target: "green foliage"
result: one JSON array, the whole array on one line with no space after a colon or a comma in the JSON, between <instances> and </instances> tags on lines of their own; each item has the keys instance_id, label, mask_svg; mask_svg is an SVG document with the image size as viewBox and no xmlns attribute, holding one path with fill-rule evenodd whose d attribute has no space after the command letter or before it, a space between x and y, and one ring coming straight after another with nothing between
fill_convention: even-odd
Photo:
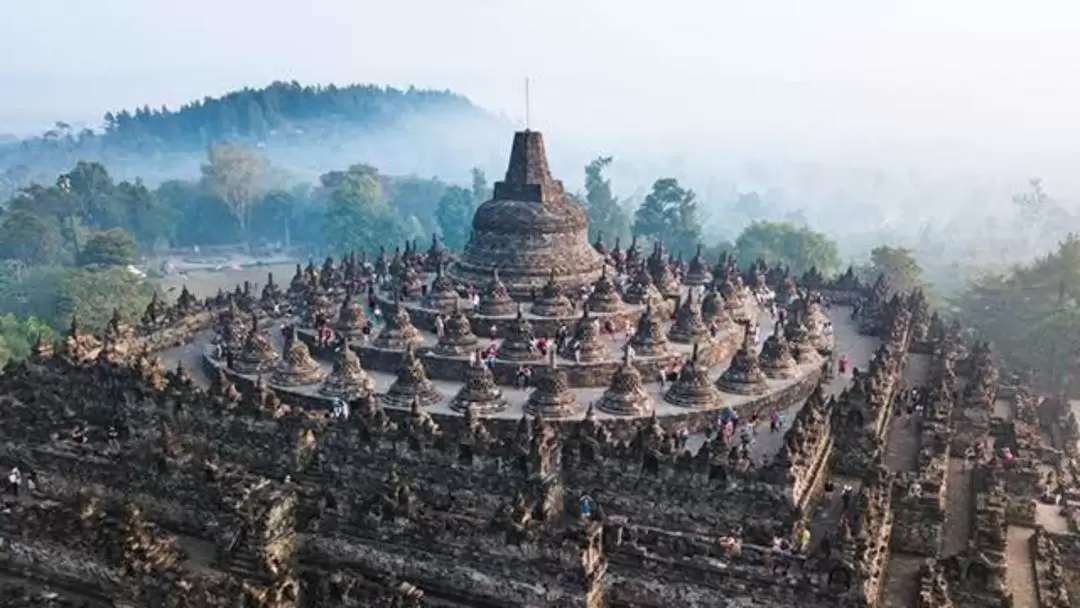
<instances>
[{"instance_id":1,"label":"green foliage","mask_svg":"<svg viewBox=\"0 0 1080 608\"><path fill-rule=\"evenodd\" d=\"M56 340L56 333L40 319L34 316L21 321L11 313L4 315L0 315L0 367L6 365L9 360L20 360L25 358L31 353L33 345L40 336L50 341Z\"/></svg>"},{"instance_id":2,"label":"green foliage","mask_svg":"<svg viewBox=\"0 0 1080 608\"><path fill-rule=\"evenodd\" d=\"M963 320L983 339L990 340L998 353L1011 368L1033 371L1039 380L1055 388L1071 383L1076 386L1073 377L1080 366L1080 249L1080 238L1070 234L1054 253L1004 274L989 274L974 280L954 302L955 309Z\"/></svg>"},{"instance_id":3,"label":"green foliage","mask_svg":"<svg viewBox=\"0 0 1080 608\"><path fill-rule=\"evenodd\" d=\"M661 178L654 183L651 191L636 211L633 229L634 235L664 242L669 251L690 254L695 250L701 238L702 222L695 193L691 190L682 188L674 178Z\"/></svg>"},{"instance_id":4,"label":"green foliage","mask_svg":"<svg viewBox=\"0 0 1080 608\"><path fill-rule=\"evenodd\" d=\"M133 237L123 229L115 228L95 233L87 240L79 255L79 265L84 266L125 266L135 263L135 243Z\"/></svg>"},{"instance_id":5,"label":"green foliage","mask_svg":"<svg viewBox=\"0 0 1080 608\"><path fill-rule=\"evenodd\" d=\"M102 330L116 307L129 319L138 319L153 294L153 287L147 282L123 268L90 267L84 268L58 267L39 267L28 272L22 282L8 284L0 295L0 314L10 313L24 319L36 316L49 326L55 328L67 327L72 314L77 314L81 323L96 330Z\"/></svg>"},{"instance_id":6,"label":"green foliage","mask_svg":"<svg viewBox=\"0 0 1080 608\"><path fill-rule=\"evenodd\" d=\"M210 146L207 151L207 162L201 166L203 187L224 203L237 222L243 241L248 241L253 205L261 199L268 189L269 167L265 159L252 149L234 145L220 144Z\"/></svg>"},{"instance_id":7,"label":"green foliage","mask_svg":"<svg viewBox=\"0 0 1080 608\"><path fill-rule=\"evenodd\" d=\"M60 237L56 226L49 219L23 209L16 209L4 215L0 224L0 258L17 261L26 266L46 264L56 259L60 246Z\"/></svg>"},{"instance_id":8,"label":"green foliage","mask_svg":"<svg viewBox=\"0 0 1080 608\"><path fill-rule=\"evenodd\" d=\"M608 239L626 238L630 236L631 219L629 214L613 194L610 180L605 177L604 172L614 159L610 157L598 157L585 167L585 206L588 214L591 238L595 238L599 233L603 233Z\"/></svg>"},{"instance_id":9,"label":"green foliage","mask_svg":"<svg viewBox=\"0 0 1080 608\"><path fill-rule=\"evenodd\" d=\"M772 265L777 263L788 266L795 275L800 275L815 266L825 276L834 272L841 266L836 244L825 236L806 227L798 226L788 222L756 221L747 226L736 240L735 245L740 266L746 266L761 258Z\"/></svg>"},{"instance_id":10,"label":"green foliage","mask_svg":"<svg viewBox=\"0 0 1080 608\"><path fill-rule=\"evenodd\" d=\"M451 249L460 250L466 245L470 234L472 219L475 209L474 203L476 198L473 192L464 188L452 186L446 190L440 199L435 214L444 244Z\"/></svg>"},{"instance_id":11,"label":"green foliage","mask_svg":"<svg viewBox=\"0 0 1080 608\"><path fill-rule=\"evenodd\" d=\"M873 283L878 277L883 275L891 290L895 292L909 292L914 289L924 287L922 279L922 270L915 258L912 250L900 247L878 246L871 251L871 262L869 266L861 270L861 280L868 285Z\"/></svg>"},{"instance_id":12,"label":"green foliage","mask_svg":"<svg viewBox=\"0 0 1080 608\"><path fill-rule=\"evenodd\" d=\"M384 198L382 184L377 174L369 167L357 166L342 174L326 175L322 181L325 186L332 186L328 198L324 221L326 242L336 252L342 253L352 250L367 250L383 246L392 246L399 243L404 237L401 223L391 209Z\"/></svg>"}]
</instances>

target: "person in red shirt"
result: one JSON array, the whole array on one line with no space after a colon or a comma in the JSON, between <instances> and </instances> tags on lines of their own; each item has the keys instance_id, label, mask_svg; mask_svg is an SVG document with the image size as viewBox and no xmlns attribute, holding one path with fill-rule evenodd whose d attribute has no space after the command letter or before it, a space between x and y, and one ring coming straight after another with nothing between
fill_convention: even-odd
<instances>
[{"instance_id":1,"label":"person in red shirt","mask_svg":"<svg viewBox=\"0 0 1080 608\"><path fill-rule=\"evenodd\" d=\"M846 373L848 364L848 359L846 353L839 358L838 364L838 370L840 375L844 375Z\"/></svg>"}]
</instances>

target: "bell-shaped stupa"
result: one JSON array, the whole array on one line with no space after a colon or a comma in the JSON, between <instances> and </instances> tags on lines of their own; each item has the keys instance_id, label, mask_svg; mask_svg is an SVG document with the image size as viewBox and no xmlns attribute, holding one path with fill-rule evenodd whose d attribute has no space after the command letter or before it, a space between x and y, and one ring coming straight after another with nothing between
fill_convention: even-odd
<instances>
[{"instance_id":1,"label":"bell-shaped stupa","mask_svg":"<svg viewBox=\"0 0 1080 608\"><path fill-rule=\"evenodd\" d=\"M349 290L346 294L339 309L337 320L335 324L335 329L341 334L348 338L361 338L364 334L364 329L367 324L367 318L364 309L364 305L356 299L354 295Z\"/></svg>"},{"instance_id":2,"label":"bell-shaped stupa","mask_svg":"<svg viewBox=\"0 0 1080 608\"><path fill-rule=\"evenodd\" d=\"M566 317L574 314L574 306L570 299L565 295L562 286L558 283L554 269L550 274L548 281L544 285L533 305L531 310L533 314L543 317Z\"/></svg>"},{"instance_id":3,"label":"bell-shaped stupa","mask_svg":"<svg viewBox=\"0 0 1080 608\"><path fill-rule=\"evenodd\" d=\"M760 366L767 377L776 379L793 378L798 374L799 369L796 361L792 354L791 348L784 335L781 323L777 322L773 334L766 339L758 358Z\"/></svg>"},{"instance_id":4,"label":"bell-shaped stupa","mask_svg":"<svg viewBox=\"0 0 1080 608\"><path fill-rule=\"evenodd\" d=\"M599 313L613 313L618 312L624 308L624 303L613 280L611 278L605 264L600 278L593 284L593 288L587 299L586 304L591 311Z\"/></svg>"},{"instance_id":5,"label":"bell-shaped stupa","mask_svg":"<svg viewBox=\"0 0 1080 608\"><path fill-rule=\"evenodd\" d=\"M319 364L311 355L307 346L297 335L296 326L293 324L287 347L272 377L272 383L279 386L299 386L320 383L325 377L325 373Z\"/></svg>"},{"instance_id":6,"label":"bell-shaped stupa","mask_svg":"<svg viewBox=\"0 0 1080 608\"><path fill-rule=\"evenodd\" d=\"M395 313L388 317L386 325L374 340L373 345L378 348L398 350L402 350L409 346L420 346L423 342L423 338L419 331L412 323L407 309L398 298Z\"/></svg>"},{"instance_id":7,"label":"bell-shaped stupa","mask_svg":"<svg viewBox=\"0 0 1080 608\"><path fill-rule=\"evenodd\" d=\"M568 343L564 354L566 358L582 362L595 362L602 361L607 358L608 350L602 339L599 321L590 315L589 309L586 304L582 315L575 326L573 333L573 340Z\"/></svg>"},{"instance_id":8,"label":"bell-shaped stupa","mask_svg":"<svg viewBox=\"0 0 1080 608\"><path fill-rule=\"evenodd\" d=\"M243 374L257 374L269 371L278 364L278 354L266 332L259 326L256 317L252 316L251 329L248 333L240 353L235 359L234 364L235 370Z\"/></svg>"},{"instance_id":9,"label":"bell-shaped stupa","mask_svg":"<svg viewBox=\"0 0 1080 608\"><path fill-rule=\"evenodd\" d=\"M470 410L475 414L486 415L506 410L509 406L489 367L478 356L466 370L464 382L462 387L451 401L450 407L454 410L460 412L466 412Z\"/></svg>"},{"instance_id":10,"label":"bell-shaped stupa","mask_svg":"<svg viewBox=\"0 0 1080 608\"><path fill-rule=\"evenodd\" d=\"M460 296L455 287L454 281L446 275L444 265L439 265L436 274L425 299L425 306L430 309L446 312L452 311L458 303Z\"/></svg>"},{"instance_id":11,"label":"bell-shaped stupa","mask_svg":"<svg viewBox=\"0 0 1080 608\"><path fill-rule=\"evenodd\" d=\"M460 303L456 303L453 311L446 319L443 332L433 350L434 353L445 356L466 356L477 349L478 339L471 329L471 324L464 310L460 307Z\"/></svg>"},{"instance_id":12,"label":"bell-shaped stupa","mask_svg":"<svg viewBox=\"0 0 1080 608\"><path fill-rule=\"evenodd\" d=\"M492 277L487 283L480 297L478 312L485 316L507 316L513 314L517 305L510 296L506 286L500 279L497 267L492 273Z\"/></svg>"},{"instance_id":13,"label":"bell-shaped stupa","mask_svg":"<svg viewBox=\"0 0 1080 608\"><path fill-rule=\"evenodd\" d=\"M597 403L598 409L611 414L623 416L642 416L654 410L654 404L645 389L640 372L634 367L629 348L624 348L623 361L613 375L609 387Z\"/></svg>"},{"instance_id":14,"label":"bell-shaped stupa","mask_svg":"<svg viewBox=\"0 0 1080 608\"><path fill-rule=\"evenodd\" d=\"M599 277L604 260L588 241L588 221L585 209L567 196L561 182L551 176L540 132L526 130L515 134L506 177L494 185L493 198L480 206L474 216L471 237L458 262L451 267L450 275L461 283L483 284L497 267L512 297L526 299L534 289L539 289L553 273L558 286L575 293Z\"/></svg>"},{"instance_id":15,"label":"bell-shaped stupa","mask_svg":"<svg viewBox=\"0 0 1080 608\"><path fill-rule=\"evenodd\" d=\"M543 418L559 418L572 416L580 412L582 407L575 394L570 388L565 371L557 366L552 358L548 366L536 368L534 375L534 384L535 388L530 395L524 407L526 413Z\"/></svg>"},{"instance_id":16,"label":"bell-shaped stupa","mask_svg":"<svg viewBox=\"0 0 1080 608\"><path fill-rule=\"evenodd\" d=\"M708 378L708 368L700 361L698 344L694 344L692 355L684 364L676 381L672 383L663 396L665 401L677 406L698 409L705 409L716 408L721 404L722 398L720 393Z\"/></svg>"},{"instance_id":17,"label":"bell-shaped stupa","mask_svg":"<svg viewBox=\"0 0 1080 608\"><path fill-rule=\"evenodd\" d=\"M759 395L768 391L767 379L760 366L755 351L755 345L753 341L750 327L748 323L745 327L744 339L742 345L736 352L729 366L721 375L716 382L716 388L726 392L743 395Z\"/></svg>"},{"instance_id":18,"label":"bell-shaped stupa","mask_svg":"<svg viewBox=\"0 0 1080 608\"><path fill-rule=\"evenodd\" d=\"M669 329L668 338L673 342L688 344L693 344L708 337L709 331L703 320L700 306L695 295L695 288L690 288L676 312L676 319Z\"/></svg>"},{"instance_id":19,"label":"bell-shaped stupa","mask_svg":"<svg viewBox=\"0 0 1080 608\"><path fill-rule=\"evenodd\" d=\"M507 328L505 337L500 344L498 350L498 357L504 360L517 362L534 361L540 359L542 355L534 342L535 338L532 324L525 318L520 305L518 305L517 317Z\"/></svg>"},{"instance_id":20,"label":"bell-shaped stupa","mask_svg":"<svg viewBox=\"0 0 1080 608\"><path fill-rule=\"evenodd\" d=\"M651 299L649 300L644 311L638 321L635 333L630 339L629 343L638 357L654 357L670 354L671 349L661 323L654 312Z\"/></svg>"},{"instance_id":21,"label":"bell-shaped stupa","mask_svg":"<svg viewBox=\"0 0 1080 608\"><path fill-rule=\"evenodd\" d=\"M319 392L325 395L339 397L350 400L372 393L375 389L375 381L363 368L359 357L346 341L337 359L331 372L322 385Z\"/></svg>"},{"instance_id":22,"label":"bell-shaped stupa","mask_svg":"<svg viewBox=\"0 0 1080 608\"><path fill-rule=\"evenodd\" d=\"M413 347L408 345L398 367L396 378L382 399L388 405L399 407L409 407L415 399L422 406L430 406L440 401L442 396L428 377L427 373L422 361L415 354Z\"/></svg>"}]
</instances>

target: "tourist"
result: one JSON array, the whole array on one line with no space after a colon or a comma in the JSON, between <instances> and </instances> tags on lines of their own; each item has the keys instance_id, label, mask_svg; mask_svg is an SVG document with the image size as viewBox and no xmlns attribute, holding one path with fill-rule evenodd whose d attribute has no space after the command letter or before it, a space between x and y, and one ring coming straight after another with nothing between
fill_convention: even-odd
<instances>
[{"instance_id":1,"label":"tourist","mask_svg":"<svg viewBox=\"0 0 1080 608\"><path fill-rule=\"evenodd\" d=\"M667 368L661 368L659 372L659 377L660 387L662 391L666 387L667 379Z\"/></svg>"},{"instance_id":2,"label":"tourist","mask_svg":"<svg viewBox=\"0 0 1080 608\"><path fill-rule=\"evenodd\" d=\"M842 354L840 358L838 363L838 367L839 375L842 376L846 374L849 362L848 358L846 354Z\"/></svg>"},{"instance_id":3,"label":"tourist","mask_svg":"<svg viewBox=\"0 0 1080 608\"><path fill-rule=\"evenodd\" d=\"M800 551L805 555L809 549L811 542L811 531L807 528L803 528L803 529L800 535Z\"/></svg>"},{"instance_id":4,"label":"tourist","mask_svg":"<svg viewBox=\"0 0 1080 608\"><path fill-rule=\"evenodd\" d=\"M770 415L770 433L775 433L780 431L780 418L778 410L773 410Z\"/></svg>"},{"instance_id":5,"label":"tourist","mask_svg":"<svg viewBox=\"0 0 1080 608\"><path fill-rule=\"evenodd\" d=\"M616 328L612 319L609 318L604 321L604 329L607 334L612 341L616 340L615 339Z\"/></svg>"},{"instance_id":6,"label":"tourist","mask_svg":"<svg viewBox=\"0 0 1080 608\"><path fill-rule=\"evenodd\" d=\"M492 340L496 340L497 336L498 328L496 324L492 324L489 329L489 333L491 341Z\"/></svg>"},{"instance_id":7,"label":"tourist","mask_svg":"<svg viewBox=\"0 0 1080 608\"><path fill-rule=\"evenodd\" d=\"M333 400L333 407L332 416L333 418L347 421L350 415L350 407L347 401L339 397Z\"/></svg>"},{"instance_id":8,"label":"tourist","mask_svg":"<svg viewBox=\"0 0 1080 608\"><path fill-rule=\"evenodd\" d=\"M628 343L625 348L625 350L628 362L633 362L636 356L636 352L632 346L632 345Z\"/></svg>"},{"instance_id":9,"label":"tourist","mask_svg":"<svg viewBox=\"0 0 1080 608\"><path fill-rule=\"evenodd\" d=\"M529 377L531 374L531 368L523 364L519 365L515 373L515 387L527 390L529 382Z\"/></svg>"},{"instance_id":10,"label":"tourist","mask_svg":"<svg viewBox=\"0 0 1080 608\"><path fill-rule=\"evenodd\" d=\"M434 324L437 338L442 338L444 334L445 324L442 314L437 314L434 320Z\"/></svg>"},{"instance_id":11,"label":"tourist","mask_svg":"<svg viewBox=\"0 0 1080 608\"><path fill-rule=\"evenodd\" d=\"M21 473L17 467L13 467L10 471L7 480L8 492L18 498L21 482Z\"/></svg>"},{"instance_id":12,"label":"tourist","mask_svg":"<svg viewBox=\"0 0 1080 608\"><path fill-rule=\"evenodd\" d=\"M842 489L841 498L843 509L845 512L850 510L853 493L853 488L851 485L845 484Z\"/></svg>"},{"instance_id":13,"label":"tourist","mask_svg":"<svg viewBox=\"0 0 1080 608\"><path fill-rule=\"evenodd\" d=\"M716 339L719 333L719 325L714 321L710 323L708 330L710 334L711 338Z\"/></svg>"}]
</instances>

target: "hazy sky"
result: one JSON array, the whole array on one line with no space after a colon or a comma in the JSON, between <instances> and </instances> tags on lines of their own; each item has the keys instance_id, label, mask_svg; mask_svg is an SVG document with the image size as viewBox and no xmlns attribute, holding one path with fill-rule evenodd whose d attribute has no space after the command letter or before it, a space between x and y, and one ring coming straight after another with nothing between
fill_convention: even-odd
<instances>
[{"instance_id":1,"label":"hazy sky","mask_svg":"<svg viewBox=\"0 0 1080 608\"><path fill-rule=\"evenodd\" d=\"M611 0L340 0L186 0L180 3L145 0L4 0L0 55L0 129L15 131L61 119L97 121L105 110L140 105L170 105L246 85L259 86L280 78L310 83L368 82L456 89L484 105L516 118L523 116L523 79L531 77L533 126L585 141L622 141L691 153L736 147L755 153L828 158L832 154L873 163L878 156L986 167L1015 162L1046 172L1080 159L1080 69L1080 9L1068 2L969 0L787 0L626 2Z\"/></svg>"}]
</instances>

